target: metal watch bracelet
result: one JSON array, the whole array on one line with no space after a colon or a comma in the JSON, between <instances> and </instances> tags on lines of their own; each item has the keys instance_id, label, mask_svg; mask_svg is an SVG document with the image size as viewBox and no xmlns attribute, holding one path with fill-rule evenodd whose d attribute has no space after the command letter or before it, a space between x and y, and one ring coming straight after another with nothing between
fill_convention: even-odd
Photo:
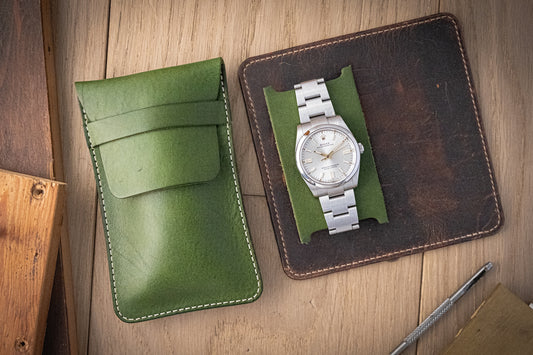
<instances>
[{"instance_id":1,"label":"metal watch bracelet","mask_svg":"<svg viewBox=\"0 0 533 355\"><path fill-rule=\"evenodd\" d=\"M335 194L331 194L327 191L319 199L330 234L334 234L357 229L359 228L359 221L354 193L353 189L348 189L339 194L337 187ZM325 116L327 118L335 116L335 112L324 80L324 78L299 83L294 86L300 120L302 124L310 122L314 118Z\"/></svg>"}]
</instances>

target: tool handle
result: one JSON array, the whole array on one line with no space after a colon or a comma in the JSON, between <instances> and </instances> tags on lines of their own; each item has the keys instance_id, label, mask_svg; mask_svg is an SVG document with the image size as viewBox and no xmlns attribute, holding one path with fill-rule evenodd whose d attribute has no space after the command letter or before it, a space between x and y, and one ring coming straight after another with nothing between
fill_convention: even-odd
<instances>
[{"instance_id":1,"label":"tool handle","mask_svg":"<svg viewBox=\"0 0 533 355\"><path fill-rule=\"evenodd\" d=\"M447 312L454 303L448 298L427 317L414 331L405 338L405 342L409 345L418 339L422 333L423 333Z\"/></svg>"}]
</instances>

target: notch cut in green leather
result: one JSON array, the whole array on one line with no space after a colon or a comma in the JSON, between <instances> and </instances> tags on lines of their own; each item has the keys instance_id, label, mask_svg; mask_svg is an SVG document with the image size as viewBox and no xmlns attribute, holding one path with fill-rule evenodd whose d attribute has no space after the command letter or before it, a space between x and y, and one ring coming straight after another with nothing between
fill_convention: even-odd
<instances>
[{"instance_id":1,"label":"notch cut in green leather","mask_svg":"<svg viewBox=\"0 0 533 355\"><path fill-rule=\"evenodd\" d=\"M107 249L114 311L124 322L137 322L185 312L251 302L257 299L262 291L261 279L244 212L232 142L231 121L223 61L221 58L106 80L76 83L87 141L97 183Z\"/></svg>"},{"instance_id":2,"label":"notch cut in green leather","mask_svg":"<svg viewBox=\"0 0 533 355\"><path fill-rule=\"evenodd\" d=\"M266 87L264 93L277 146L295 219L301 242L305 244L310 242L312 233L328 228L318 198L314 197L302 178L296 166L295 150L297 126L300 122L294 90L278 92L271 87ZM362 143L365 149L361 157L360 173L358 187L354 189L359 218L361 220L372 218L381 223L388 223L388 218L385 203L378 176L361 105L350 66L342 68L341 75L337 78L326 82L335 113L343 118L358 142Z\"/></svg>"}]
</instances>

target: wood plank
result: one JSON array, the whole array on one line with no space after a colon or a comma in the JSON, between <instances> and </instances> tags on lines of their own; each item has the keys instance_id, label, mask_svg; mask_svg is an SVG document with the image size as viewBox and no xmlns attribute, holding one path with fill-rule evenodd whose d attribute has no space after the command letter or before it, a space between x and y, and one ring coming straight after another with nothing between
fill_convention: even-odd
<instances>
[{"instance_id":1,"label":"wood plank","mask_svg":"<svg viewBox=\"0 0 533 355\"><path fill-rule=\"evenodd\" d=\"M45 339L43 350L44 354L78 354L77 341L75 309L73 295L72 266L67 218L65 217L63 221L60 233L60 245L56 265L50 305L47 322L51 326L46 328ZM41 11L43 38L44 59L48 92L48 109L50 117L50 128L53 163L53 175L56 180L64 181L64 176L61 141L61 133L59 124L57 91L51 14L51 6L49 0L41 0ZM62 215L66 216L66 211L62 211Z\"/></svg>"},{"instance_id":2,"label":"wood plank","mask_svg":"<svg viewBox=\"0 0 533 355\"><path fill-rule=\"evenodd\" d=\"M48 10L49 4L47 0L39 1L4 1L0 9L0 22L2 26L2 42L0 60L0 108L2 127L0 134L0 167L28 174L49 178L62 175L60 149L54 150L53 138L60 136L55 127L57 107L54 92L53 65L50 65L51 53ZM74 324L73 314L66 309L71 291L69 279L70 260L68 246L68 237L66 233L61 233L62 249L58 259L58 274L62 278L54 283L53 299L51 316L61 313L69 324ZM75 352L75 339L72 339L67 327L55 330L62 331L61 342L70 344ZM55 291L60 288L64 290L61 294ZM53 348L56 354L57 348Z\"/></svg>"},{"instance_id":3,"label":"wood plank","mask_svg":"<svg viewBox=\"0 0 533 355\"><path fill-rule=\"evenodd\" d=\"M105 75L105 63L107 43L107 28L109 5L109 0L100 0L96 1L54 1L51 10L53 30L58 101L64 171L64 180L68 185L67 189L68 233L70 237L70 248L73 256L72 263L78 346L79 352L83 353L87 351L90 317L90 307L92 288L92 278L94 243L94 233L96 213L96 194L90 155L86 147L79 107L74 88L74 81L102 79Z\"/></svg>"},{"instance_id":4,"label":"wood plank","mask_svg":"<svg viewBox=\"0 0 533 355\"><path fill-rule=\"evenodd\" d=\"M142 2L132 3L113 0L111 4L107 78L221 56L225 59L234 126L234 137L241 180L249 222L266 289L259 300L253 304L190 313L138 324L124 324L114 315L111 303L108 270L103 231L99 215L97 221L89 348L89 353L117 352L138 353L166 353L170 352L197 353L251 352L258 353L328 353L354 351L358 353L384 353L391 350L417 322L422 255L415 255L388 263L382 263L310 280L296 281L287 278L282 270L262 187L243 102L237 81L237 67L246 57L312 41L423 16L437 11L438 1L415 1L407 3L400 1L337 1L325 2L272 1L242 2L237 0L213 2L186 1L182 2L162 1L155 6ZM86 183L90 173L85 177L79 176Z\"/></svg>"},{"instance_id":5,"label":"wood plank","mask_svg":"<svg viewBox=\"0 0 533 355\"><path fill-rule=\"evenodd\" d=\"M21 352L36 354L41 353L43 344L54 274L54 270L60 238L59 230L61 226L65 185L54 181L0 170L0 312L3 316L3 320L0 324L0 354L15 354Z\"/></svg>"},{"instance_id":6,"label":"wood plank","mask_svg":"<svg viewBox=\"0 0 533 355\"><path fill-rule=\"evenodd\" d=\"M533 13L533 3L526 1L515 2L495 1L490 2L442 0L439 10L455 13L462 25L466 50L469 57L490 153L501 197L505 219L504 227L497 235L472 242L430 252L425 254L421 296L420 321L425 317L485 262L491 260L496 267L418 342L418 352L423 354L440 352L451 342L457 331L465 325L469 317L499 281L521 298L528 300L533 299L533 275L531 271L531 256L533 252L533 220L527 215L533 208L533 202L529 197L533 192L533 144L530 139L533 135L533 123L529 118L533 109L533 103L530 98L533 87L533 47L529 44L533 26L529 15Z\"/></svg>"},{"instance_id":7,"label":"wood plank","mask_svg":"<svg viewBox=\"0 0 533 355\"><path fill-rule=\"evenodd\" d=\"M25 174L49 178L53 177L53 163L49 112L45 65L42 38L41 10L39 1L32 1L21 3L15 0L5 0L0 8L1 39L0 52L0 116L2 128L0 132L0 168Z\"/></svg>"}]
</instances>

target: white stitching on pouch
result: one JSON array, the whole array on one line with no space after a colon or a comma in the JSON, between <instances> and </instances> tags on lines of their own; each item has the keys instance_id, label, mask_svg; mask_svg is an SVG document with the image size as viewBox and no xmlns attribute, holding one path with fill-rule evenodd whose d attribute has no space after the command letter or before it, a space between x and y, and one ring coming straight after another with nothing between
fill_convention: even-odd
<instances>
[{"instance_id":1,"label":"white stitching on pouch","mask_svg":"<svg viewBox=\"0 0 533 355\"><path fill-rule=\"evenodd\" d=\"M457 24L454 18L447 15L443 15L437 17L396 26L390 27L382 30L353 35L349 37L321 43L315 45L252 60L243 68L243 76L246 89L246 93L254 121L265 169L271 197L273 203L277 225L281 240L285 263L284 268L293 276L300 277L315 274L321 274L334 269L341 269L374 260L382 259L394 255L411 253L415 251L429 247L448 244L459 240L478 235L487 234L495 230L501 224L501 215L499 210L492 169L491 169L486 146L485 138L482 130L477 107L474 97L470 76L467 69L467 65L463 47ZM448 240L431 243L416 247L401 250L340 265L337 265L303 273L296 272L291 268L284 238L284 234L280 224L279 215L268 168L261 136L258 125L257 116L253 102L251 99L251 91L246 76L246 71L250 65L259 62L264 61L329 45L351 41L360 38L392 31L439 20L444 18L448 18L453 23L468 84L472 103L480 136L482 141L483 150L492 188L492 194L495 204L495 208L497 216L497 222L490 230L484 230L456 237Z\"/></svg>"},{"instance_id":2,"label":"white stitching on pouch","mask_svg":"<svg viewBox=\"0 0 533 355\"><path fill-rule=\"evenodd\" d=\"M91 138L87 128L88 118L86 111L82 107L82 112L84 120L84 128L86 132L90 146L92 160L93 160L98 179L98 184L105 223L105 230L107 245L109 251L113 289L113 296L117 311L120 317L129 321L135 321L153 318L163 315L216 306L248 302L257 298L260 292L261 286L257 265L252 249L245 220L236 174L233 158L233 151L231 143L229 114L223 76L221 73L221 85L224 102L226 119L226 128L228 148L233 178L239 211L244 232L257 283L257 289L254 295L250 297L236 300L223 301L198 305L184 307L176 309L134 318L125 317L120 310L118 301L112 252L112 248L108 221L99 167Z\"/></svg>"}]
</instances>

